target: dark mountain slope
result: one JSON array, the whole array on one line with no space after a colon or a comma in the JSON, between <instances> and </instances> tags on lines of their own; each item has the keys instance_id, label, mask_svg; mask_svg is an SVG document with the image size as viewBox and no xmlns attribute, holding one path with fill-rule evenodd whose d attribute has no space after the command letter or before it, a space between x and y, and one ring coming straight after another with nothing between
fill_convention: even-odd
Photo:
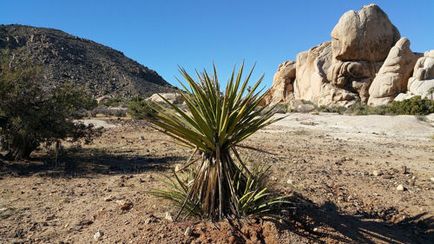
<instances>
[{"instance_id":1,"label":"dark mountain slope","mask_svg":"<svg viewBox=\"0 0 434 244\"><path fill-rule=\"evenodd\" d=\"M148 96L157 92L165 92L174 91L173 87L154 71L125 56L121 52L95 42L77 37L58 30L18 25L0 25L0 49L6 49L11 57L14 64L28 63L42 66L44 70L44 86L51 87L66 82L83 85L96 96L112 94L118 96L129 97L139 95Z\"/></svg>"}]
</instances>

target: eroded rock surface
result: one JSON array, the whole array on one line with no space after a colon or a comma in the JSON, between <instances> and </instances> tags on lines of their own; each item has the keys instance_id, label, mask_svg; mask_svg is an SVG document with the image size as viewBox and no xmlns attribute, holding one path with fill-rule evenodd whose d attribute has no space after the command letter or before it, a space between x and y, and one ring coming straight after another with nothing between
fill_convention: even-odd
<instances>
[{"instance_id":1,"label":"eroded rock surface","mask_svg":"<svg viewBox=\"0 0 434 244\"><path fill-rule=\"evenodd\" d=\"M281 64L280 64L278 69L274 76L273 80L273 84L271 88L267 93L264 98L264 104L274 104L282 102L288 102L293 96L293 83L295 79L296 75L296 63L293 61L287 61Z\"/></svg>"},{"instance_id":2,"label":"eroded rock surface","mask_svg":"<svg viewBox=\"0 0 434 244\"><path fill-rule=\"evenodd\" d=\"M384 105L392 101L398 94L407 91L407 82L413 71L413 68L419 56L411 51L410 46L410 41L406 38L401 38L390 51L384 63L372 83L369 89L369 99L368 104L373 106Z\"/></svg>"}]
</instances>

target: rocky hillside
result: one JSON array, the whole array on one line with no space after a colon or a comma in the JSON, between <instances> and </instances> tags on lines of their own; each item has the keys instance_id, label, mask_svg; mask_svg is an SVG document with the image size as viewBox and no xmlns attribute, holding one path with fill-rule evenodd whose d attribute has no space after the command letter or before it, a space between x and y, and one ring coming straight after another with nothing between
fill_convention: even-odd
<instances>
[{"instance_id":1,"label":"rocky hillside","mask_svg":"<svg viewBox=\"0 0 434 244\"><path fill-rule=\"evenodd\" d=\"M410 42L406 37L401 37L397 28L393 25L384 11L375 4L365 6L359 11L351 10L343 14L331 32L331 40L323 43L297 55L296 61L286 61L280 65L274 77L272 88L268 92L263 103L270 104L300 100L309 101L319 106L347 106L359 102L374 106L383 105L395 100L406 99L416 95L426 98L434 99L434 50L428 51L423 54L413 52L410 48Z\"/></svg>"},{"instance_id":2,"label":"rocky hillside","mask_svg":"<svg viewBox=\"0 0 434 244\"><path fill-rule=\"evenodd\" d=\"M123 53L98 43L71 35L59 30L18 25L0 25L0 48L3 52L6 49L15 64L29 63L42 66L44 70L44 86L51 87L66 82L71 82L82 85L91 91L95 96L110 95L129 97L137 95L149 96L157 92L166 92L173 91L173 87L168 83L156 72L127 57Z\"/></svg>"}]
</instances>

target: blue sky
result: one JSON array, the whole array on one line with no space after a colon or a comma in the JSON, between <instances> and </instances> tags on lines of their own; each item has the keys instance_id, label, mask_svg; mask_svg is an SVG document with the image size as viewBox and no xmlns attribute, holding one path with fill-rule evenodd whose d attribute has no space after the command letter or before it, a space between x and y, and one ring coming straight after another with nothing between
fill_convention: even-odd
<instances>
[{"instance_id":1,"label":"blue sky","mask_svg":"<svg viewBox=\"0 0 434 244\"><path fill-rule=\"evenodd\" d=\"M168 81L176 85L175 76L179 76L177 65L182 66L189 70L208 68L215 62L224 80L233 66L244 61L249 66L256 62L256 77L265 72L265 86L271 85L273 75L279 63L289 59L295 59L297 53L308 49L322 42L330 39L330 32L342 14L351 9L357 10L368 3L377 3L387 14L403 35L410 39L412 50L421 52L430 49L434 49L434 0L416 1L392 0L386 1L338 0L262 1L252 0L248 1L240 0L236 1L224 0L217 1L191 0L120 1L98 0L51 1L47 0L30 1L20 0L10 0L1 2L0 13L0 24L14 23L60 29L71 34L90 39L119 50L129 57L155 70Z\"/></svg>"}]
</instances>

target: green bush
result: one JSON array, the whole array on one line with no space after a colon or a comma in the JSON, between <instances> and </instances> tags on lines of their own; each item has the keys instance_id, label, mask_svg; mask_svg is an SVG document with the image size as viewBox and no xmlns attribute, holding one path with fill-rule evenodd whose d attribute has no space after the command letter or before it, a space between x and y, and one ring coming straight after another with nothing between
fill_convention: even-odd
<instances>
[{"instance_id":1,"label":"green bush","mask_svg":"<svg viewBox=\"0 0 434 244\"><path fill-rule=\"evenodd\" d=\"M434 101L429 99L423 99L422 100L420 96L416 96L409 99L401 101L395 101L388 105L388 109L389 113L396 114L422 115L431 114L429 113L434 113Z\"/></svg>"},{"instance_id":2,"label":"green bush","mask_svg":"<svg viewBox=\"0 0 434 244\"><path fill-rule=\"evenodd\" d=\"M137 119L143 119L153 117L151 116L155 114L155 111L145 99L140 97L136 97L131 100L128 104L128 113L132 118Z\"/></svg>"},{"instance_id":3,"label":"green bush","mask_svg":"<svg viewBox=\"0 0 434 244\"><path fill-rule=\"evenodd\" d=\"M333 113L344 114L347 110L347 108L342 106L327 106L321 105L323 106L318 107L318 111L320 112Z\"/></svg>"},{"instance_id":4,"label":"green bush","mask_svg":"<svg viewBox=\"0 0 434 244\"><path fill-rule=\"evenodd\" d=\"M11 67L7 58L2 58L0 68L0 142L1 148L7 152L5 157L10 160L16 160L30 157L31 152L35 150L42 143L49 145L60 140L68 138L75 141L81 139L87 141L91 140L93 136L97 134L92 125L87 126L73 121L81 116L83 109L88 110L96 106L96 101L90 97L85 95L84 91L70 84L66 84L62 86L51 89L43 88L41 84L40 68L29 65L23 67Z\"/></svg>"},{"instance_id":5,"label":"green bush","mask_svg":"<svg viewBox=\"0 0 434 244\"><path fill-rule=\"evenodd\" d=\"M103 105L107 107L124 107L128 102L128 100L124 98L118 97L112 97L114 98L109 98L103 101L101 105Z\"/></svg>"},{"instance_id":6,"label":"green bush","mask_svg":"<svg viewBox=\"0 0 434 244\"><path fill-rule=\"evenodd\" d=\"M371 107L364 104L357 103L350 107L345 113L356 115L370 115L374 114L385 115L426 115L434 112L434 101L429 99L422 99L419 95L414 97L406 100L400 101L394 101L386 105Z\"/></svg>"}]
</instances>

